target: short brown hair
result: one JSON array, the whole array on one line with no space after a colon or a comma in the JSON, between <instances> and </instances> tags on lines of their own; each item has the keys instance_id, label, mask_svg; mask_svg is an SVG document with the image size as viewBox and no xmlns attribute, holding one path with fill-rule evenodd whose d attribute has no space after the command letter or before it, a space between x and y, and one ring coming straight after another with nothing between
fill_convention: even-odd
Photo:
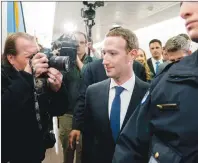
<instances>
[{"instance_id":1,"label":"short brown hair","mask_svg":"<svg viewBox=\"0 0 198 163\"><path fill-rule=\"evenodd\" d=\"M2 57L2 60L4 64L8 64L6 63L10 64L9 63L7 59L7 57L10 53L11 54L15 56L17 55L16 44L16 40L20 37L27 38L25 39L33 40L34 38L34 37L26 33L20 32L16 32L18 33L13 33L9 35L8 36L6 39L5 43L4 50Z\"/></svg>"},{"instance_id":2,"label":"short brown hair","mask_svg":"<svg viewBox=\"0 0 198 163\"><path fill-rule=\"evenodd\" d=\"M109 31L106 35L106 37L113 36L119 36L123 38L126 42L126 50L130 51L134 49L138 49L139 47L138 39L135 33L134 33L128 29L127 29L120 27L116 27L118 28L114 28Z\"/></svg>"},{"instance_id":3,"label":"short brown hair","mask_svg":"<svg viewBox=\"0 0 198 163\"><path fill-rule=\"evenodd\" d=\"M149 43L149 47L150 45L151 44L156 42L159 43L160 46L162 46L162 42L160 40L156 39L152 39Z\"/></svg>"}]
</instances>

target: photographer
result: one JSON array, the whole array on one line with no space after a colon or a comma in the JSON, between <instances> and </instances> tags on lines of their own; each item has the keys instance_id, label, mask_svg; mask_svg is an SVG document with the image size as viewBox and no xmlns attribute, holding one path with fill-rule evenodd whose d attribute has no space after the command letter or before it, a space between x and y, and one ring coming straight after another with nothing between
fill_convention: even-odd
<instances>
[{"instance_id":1,"label":"photographer","mask_svg":"<svg viewBox=\"0 0 198 163\"><path fill-rule=\"evenodd\" d=\"M45 54L41 53L37 53L38 49L33 37L25 33L18 32L8 36L6 41L2 60L1 75L2 87L1 92L2 100L1 98L2 108L2 162L4 163L8 162L13 163L41 163L45 156L46 149L54 146L55 141L55 137L49 130L49 126L52 116L59 116L63 114L67 107L67 92L62 82L62 75L58 70L48 67L48 60ZM37 79L43 74L47 74L46 84ZM43 91L38 94L36 93L37 87L41 87ZM31 57L35 54L33 58Z\"/></svg>"},{"instance_id":2,"label":"photographer","mask_svg":"<svg viewBox=\"0 0 198 163\"><path fill-rule=\"evenodd\" d=\"M69 73L64 74L64 82L68 89L68 96L69 102L68 111L64 115L59 117L59 128L60 138L62 145L63 149L64 163L66 163L70 161L68 160L73 160L74 155L73 157L74 152L67 148L69 147L68 143L69 139L68 136L70 132L72 129L72 124L73 112L79 93L80 84L82 80L82 75L86 66L88 65L86 64L90 62L95 59L91 57L86 54L87 42L86 36L84 33L80 32L75 32L74 35L78 43L77 54L77 58L75 67L68 72Z\"/></svg>"}]
</instances>

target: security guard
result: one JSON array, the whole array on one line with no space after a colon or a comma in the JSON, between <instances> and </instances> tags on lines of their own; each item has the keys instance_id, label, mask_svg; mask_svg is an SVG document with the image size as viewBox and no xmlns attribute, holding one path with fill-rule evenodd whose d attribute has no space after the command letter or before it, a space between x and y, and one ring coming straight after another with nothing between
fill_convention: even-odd
<instances>
[{"instance_id":1,"label":"security guard","mask_svg":"<svg viewBox=\"0 0 198 163\"><path fill-rule=\"evenodd\" d=\"M195 52L176 63L169 64L153 81L150 88L143 99L139 107L130 118L122 132L115 150L113 161L113 163L188 163L198 163L198 51ZM198 42L198 2L183 2L181 5L181 15L186 21L186 27L192 40Z\"/></svg>"}]
</instances>

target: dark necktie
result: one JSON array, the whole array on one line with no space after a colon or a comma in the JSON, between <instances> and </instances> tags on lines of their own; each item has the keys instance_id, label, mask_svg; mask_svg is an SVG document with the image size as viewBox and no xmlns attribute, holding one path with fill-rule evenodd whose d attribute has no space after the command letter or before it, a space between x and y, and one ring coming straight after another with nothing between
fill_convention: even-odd
<instances>
[{"instance_id":1,"label":"dark necktie","mask_svg":"<svg viewBox=\"0 0 198 163\"><path fill-rule=\"evenodd\" d=\"M120 95L124 89L123 87L119 87L117 86L115 87L116 91L115 97L112 103L110 118L110 123L111 127L114 140L116 143L116 141L118 137L118 135L120 131L120 112L121 102Z\"/></svg>"},{"instance_id":2,"label":"dark necktie","mask_svg":"<svg viewBox=\"0 0 198 163\"><path fill-rule=\"evenodd\" d=\"M159 68L160 62L158 60L156 63L156 75L157 73Z\"/></svg>"}]
</instances>

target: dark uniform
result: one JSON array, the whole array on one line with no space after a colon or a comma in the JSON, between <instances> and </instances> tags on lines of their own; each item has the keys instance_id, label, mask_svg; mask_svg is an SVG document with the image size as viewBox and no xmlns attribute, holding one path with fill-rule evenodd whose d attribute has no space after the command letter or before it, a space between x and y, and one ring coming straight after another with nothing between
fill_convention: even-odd
<instances>
[{"instance_id":1,"label":"dark uniform","mask_svg":"<svg viewBox=\"0 0 198 163\"><path fill-rule=\"evenodd\" d=\"M198 50L191 55L181 60L180 62L167 66L162 73L157 76L152 83L150 89L146 94L142 101L140 106L131 117L121 134L114 154L113 163L186 163L198 163Z\"/></svg>"}]
</instances>

